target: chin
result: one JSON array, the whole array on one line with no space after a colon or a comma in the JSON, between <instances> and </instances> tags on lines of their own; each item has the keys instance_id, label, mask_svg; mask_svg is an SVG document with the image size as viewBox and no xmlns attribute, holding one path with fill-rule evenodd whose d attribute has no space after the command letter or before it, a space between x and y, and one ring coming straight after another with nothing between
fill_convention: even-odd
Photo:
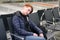
<instances>
[{"instance_id":1,"label":"chin","mask_svg":"<svg viewBox=\"0 0 60 40\"><path fill-rule=\"evenodd\" d=\"M26 12L24 15L28 15Z\"/></svg>"},{"instance_id":2,"label":"chin","mask_svg":"<svg viewBox=\"0 0 60 40\"><path fill-rule=\"evenodd\" d=\"M23 15L26 16L26 14Z\"/></svg>"}]
</instances>

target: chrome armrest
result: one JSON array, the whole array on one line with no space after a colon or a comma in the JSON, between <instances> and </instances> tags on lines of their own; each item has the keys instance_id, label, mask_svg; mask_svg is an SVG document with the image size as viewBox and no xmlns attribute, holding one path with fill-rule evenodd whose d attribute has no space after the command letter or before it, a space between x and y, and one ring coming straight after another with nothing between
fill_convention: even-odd
<instances>
[{"instance_id":1,"label":"chrome armrest","mask_svg":"<svg viewBox=\"0 0 60 40\"><path fill-rule=\"evenodd\" d=\"M22 40L24 40L24 38L19 36L12 33L10 33L11 35L18 38Z\"/></svg>"}]
</instances>

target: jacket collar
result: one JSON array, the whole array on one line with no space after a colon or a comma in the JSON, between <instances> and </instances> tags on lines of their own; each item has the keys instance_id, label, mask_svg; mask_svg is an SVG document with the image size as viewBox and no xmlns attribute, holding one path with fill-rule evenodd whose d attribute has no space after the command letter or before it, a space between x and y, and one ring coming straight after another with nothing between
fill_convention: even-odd
<instances>
[{"instance_id":1,"label":"jacket collar","mask_svg":"<svg viewBox=\"0 0 60 40\"><path fill-rule=\"evenodd\" d=\"M23 14L19 11L17 11L16 14L18 17L23 17L21 16L25 17L28 17L28 14L27 16L21 15Z\"/></svg>"}]
</instances>

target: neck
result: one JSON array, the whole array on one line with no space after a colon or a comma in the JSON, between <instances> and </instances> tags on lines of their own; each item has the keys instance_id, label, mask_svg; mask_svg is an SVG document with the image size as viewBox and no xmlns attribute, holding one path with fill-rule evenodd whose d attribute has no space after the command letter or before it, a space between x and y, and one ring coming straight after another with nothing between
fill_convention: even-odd
<instances>
[{"instance_id":1,"label":"neck","mask_svg":"<svg viewBox=\"0 0 60 40\"><path fill-rule=\"evenodd\" d=\"M24 10L21 10L21 13L24 14Z\"/></svg>"},{"instance_id":2,"label":"neck","mask_svg":"<svg viewBox=\"0 0 60 40\"><path fill-rule=\"evenodd\" d=\"M27 15L24 15L24 11L22 10L21 9L21 13L24 17L25 16Z\"/></svg>"}]
</instances>

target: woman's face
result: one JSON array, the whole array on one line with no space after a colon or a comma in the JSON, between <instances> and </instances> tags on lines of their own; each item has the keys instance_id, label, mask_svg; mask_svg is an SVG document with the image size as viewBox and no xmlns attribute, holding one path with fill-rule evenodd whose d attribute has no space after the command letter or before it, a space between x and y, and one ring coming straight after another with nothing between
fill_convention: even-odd
<instances>
[{"instance_id":1,"label":"woman's face","mask_svg":"<svg viewBox=\"0 0 60 40\"><path fill-rule=\"evenodd\" d=\"M31 11L31 7L27 7L25 6L21 9L23 9L23 14L26 15L30 14Z\"/></svg>"}]
</instances>

